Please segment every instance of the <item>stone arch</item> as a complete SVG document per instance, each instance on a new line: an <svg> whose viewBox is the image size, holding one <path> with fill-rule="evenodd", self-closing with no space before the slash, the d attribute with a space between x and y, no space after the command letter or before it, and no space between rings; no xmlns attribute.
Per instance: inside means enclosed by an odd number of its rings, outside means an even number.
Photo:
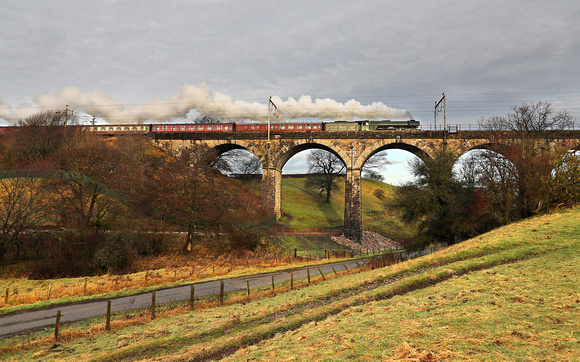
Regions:
<svg viewBox="0 0 580 362"><path fill-rule="evenodd" d="M253 175L252 177L257 177L263 174L265 165L262 159L252 149L240 144L226 143L218 144L213 148L217 153L218 157L229 166L232 173L230 176L234 174L238 177L247 177L246 172L251 171ZM246 151L233 155L228 153L231 151ZM260 169L258 173L258 163L260 165ZM239 172L243 172L240 174L236 174Z"/></svg>
<svg viewBox="0 0 580 362"><path fill-rule="evenodd" d="M489 142L487 143L482 143L466 150L459 156L461 156L470 151L479 150L487 150L495 152L501 155L511 162L514 162L512 155L514 147L508 144L500 143L493 143Z"/></svg>
<svg viewBox="0 0 580 362"><path fill-rule="evenodd" d="M423 160L430 159L431 157L427 152L420 148L416 146L407 143L399 142L392 142L388 143L380 144L375 147L366 147L364 151L360 155L356 161L354 168L361 169L368 159L377 153L383 151L391 149L398 149L407 151L415 155Z"/></svg>
<svg viewBox="0 0 580 362"><path fill-rule="evenodd" d="M251 150L244 146L239 144L227 143L224 143L216 145L213 148L217 151L219 155L220 155L229 151L239 149L247 150L253 153Z"/></svg>
<svg viewBox="0 0 580 362"><path fill-rule="evenodd" d="M327 151L331 153L337 157L346 165L346 155L342 154L335 149L330 146L332 145L324 144L328 142L307 142L303 143L297 144L290 148L285 152L280 154L274 166L281 171L284 166L292 157L301 152L308 150L317 149L321 149Z"/></svg>

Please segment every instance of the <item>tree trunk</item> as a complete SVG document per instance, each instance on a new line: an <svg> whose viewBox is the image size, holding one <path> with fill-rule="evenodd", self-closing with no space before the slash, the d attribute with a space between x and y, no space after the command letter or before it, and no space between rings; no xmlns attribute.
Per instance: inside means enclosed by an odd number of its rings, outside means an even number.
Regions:
<svg viewBox="0 0 580 362"><path fill-rule="evenodd" d="M193 231L192 229L188 229L188 232L185 243L183 247L183 252L186 254L191 253L191 252L193 249Z"/></svg>

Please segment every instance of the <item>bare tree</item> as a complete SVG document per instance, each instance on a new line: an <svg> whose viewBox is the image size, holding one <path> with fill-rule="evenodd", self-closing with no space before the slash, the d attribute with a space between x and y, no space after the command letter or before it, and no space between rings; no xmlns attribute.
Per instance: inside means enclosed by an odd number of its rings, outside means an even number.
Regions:
<svg viewBox="0 0 580 362"><path fill-rule="evenodd" d="M307 156L308 169L311 174L306 181L306 186L319 191L320 196L325 192L325 204L330 202L332 192L337 186L339 177L343 176L346 170L346 166L343 161L331 152L319 149L315 149Z"/></svg>
<svg viewBox="0 0 580 362"><path fill-rule="evenodd" d="M546 132L563 130L572 127L574 121L572 116L566 111L554 111L549 102L531 102L522 104L512 107L513 112L503 116L495 116L480 121L480 126L489 132L489 137L494 143L495 150L507 158L510 162L506 162L490 153L484 153L479 167L481 180L486 180L485 185L480 189L486 191L491 200L501 209L502 221L506 222L509 214L517 214L517 217L527 217L550 207L557 200L551 200L550 193L551 186L554 182L557 159L550 147L546 147ZM504 135L506 130L512 131L517 134L517 139ZM514 192L518 193L516 199L512 200ZM509 207L513 209L508 212Z"/></svg>
<svg viewBox="0 0 580 362"><path fill-rule="evenodd" d="M380 173L385 167L391 163L387 158L387 154L385 150L372 156L367 160L363 166L362 171L362 177L368 179L380 181L384 181L384 177Z"/></svg>
<svg viewBox="0 0 580 362"><path fill-rule="evenodd" d="M464 163L463 172L464 176L471 172L470 178L474 187L478 190L478 199L479 213L491 216L501 224L507 224L514 218L513 214L517 203L518 195L518 171L514 164L501 154L491 150L481 150L473 155Z"/></svg>
<svg viewBox="0 0 580 362"><path fill-rule="evenodd" d="M10 147L19 163L26 163L43 162L50 156L69 146L83 136L83 132L77 127L65 127L68 125L74 125L78 124L78 120L75 114L71 112L61 111L45 111L30 116L17 122L20 126L14 136Z"/></svg>
<svg viewBox="0 0 580 362"><path fill-rule="evenodd" d="M571 127L573 123L573 117L566 111L554 111L549 102L538 102L524 103L512 108L513 112L505 117L511 130L522 131L527 133L544 131L549 130L563 130Z"/></svg>
<svg viewBox="0 0 580 362"><path fill-rule="evenodd" d="M551 130L563 130L573 127L574 120L567 110L559 111L554 111L550 103L540 101L536 102L525 103L512 107L513 112L503 116L493 116L486 119L480 119L478 122L481 128L495 134L499 132L508 130L518 132L524 140L536 137L539 132Z"/></svg>
<svg viewBox="0 0 580 362"><path fill-rule="evenodd" d="M22 171L5 171L0 176L0 261L6 252L13 246L17 247L22 235L26 230L35 228L39 223L45 219L46 213L46 207L44 198L45 194L45 179L36 177L33 175L28 175Z"/></svg>
<svg viewBox="0 0 580 362"><path fill-rule="evenodd" d="M254 154L247 150L243 149L234 149L221 154L213 166L215 168L224 174L244 176L251 175L258 175L262 173L262 165L260 160Z"/></svg>
<svg viewBox="0 0 580 362"><path fill-rule="evenodd" d="M114 218L120 205L116 198L120 197L116 191L118 185L130 183L131 170L127 157L117 150L98 140L91 145L75 148L71 154L60 154L59 161L60 177L54 179L52 186L57 197L56 208L64 223L71 224L79 229L104 226Z"/></svg>

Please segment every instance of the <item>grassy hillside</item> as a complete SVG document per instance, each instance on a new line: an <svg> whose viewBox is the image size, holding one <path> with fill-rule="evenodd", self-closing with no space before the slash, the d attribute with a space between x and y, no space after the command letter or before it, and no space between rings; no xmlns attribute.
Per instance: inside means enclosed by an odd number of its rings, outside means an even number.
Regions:
<svg viewBox="0 0 580 362"><path fill-rule="evenodd" d="M107 333L93 325L102 321L96 319L63 328L63 341L53 346L52 331L43 331L0 342L0 352L4 360L42 359L91 360L207 360L224 358L235 361L258 360L454 360L577 360L580 353L580 326L578 322L580 303L580 207L518 222L421 258L356 274L327 275L325 282L319 278L316 283L295 289L279 287L275 295L214 308L189 310L185 307L165 307L151 323L144 317L131 326L124 325L125 317L117 317L112 332Z"/></svg>
<svg viewBox="0 0 580 362"><path fill-rule="evenodd" d="M344 209L344 181L339 182L338 190L333 192L331 203L324 203L324 198L315 191L304 186L305 178L283 178L282 183L282 210L285 216L278 222L291 227L334 227L343 225ZM375 196L375 192L378 188L383 190L386 197L391 195L396 187L377 181L362 179L363 227L367 229L379 229L386 235L397 239L413 235L413 230L405 226L396 215L386 212L382 206L381 200Z"/></svg>

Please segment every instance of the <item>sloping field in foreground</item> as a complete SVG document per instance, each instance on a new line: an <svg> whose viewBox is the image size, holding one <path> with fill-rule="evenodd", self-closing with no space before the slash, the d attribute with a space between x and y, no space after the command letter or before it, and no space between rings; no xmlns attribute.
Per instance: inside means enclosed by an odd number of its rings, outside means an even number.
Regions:
<svg viewBox="0 0 580 362"><path fill-rule="evenodd" d="M251 360L516 360L578 360L580 353L580 266L580 207L519 222L422 258L361 273L341 275L295 289L281 288L275 295L215 308L159 314L156 321L125 327L120 323L108 332L82 324L68 326L69 331L57 345L50 341L51 330L1 343L0 348L4 360L42 359L111 360L190 360L199 361L221 359L240 361Z"/></svg>

